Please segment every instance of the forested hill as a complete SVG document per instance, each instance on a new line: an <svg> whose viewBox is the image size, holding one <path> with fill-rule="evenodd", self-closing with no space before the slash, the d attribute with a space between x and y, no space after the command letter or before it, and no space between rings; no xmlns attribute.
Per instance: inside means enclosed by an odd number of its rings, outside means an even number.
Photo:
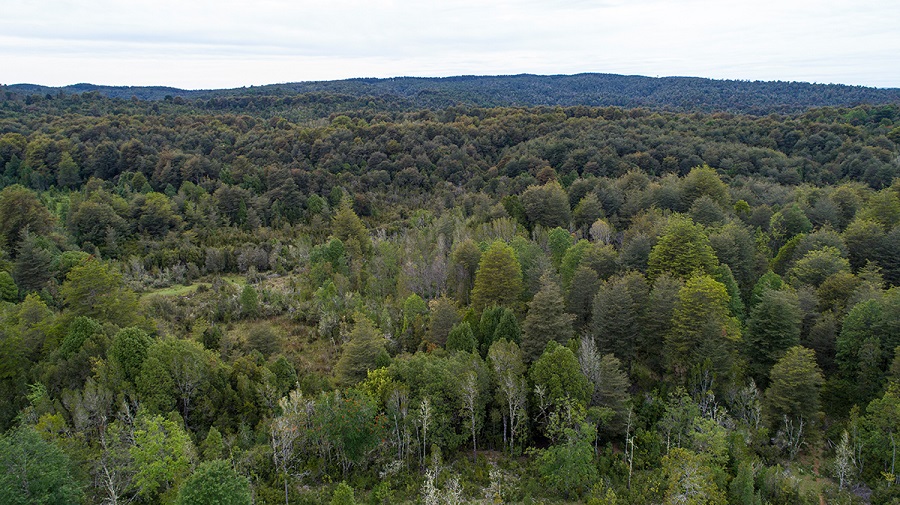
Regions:
<svg viewBox="0 0 900 505"><path fill-rule="evenodd" d="M485 107L498 106L572 106L576 105L638 107L676 111L721 111L756 114L800 112L814 107L833 106L879 105L900 102L900 88L885 89L831 84L814 84L801 82L716 80L690 77L667 77L661 78L587 73L574 75L465 76L441 78L406 77L383 79L356 79L278 84L256 87L219 90L184 90L166 87L105 86L80 84L57 88L26 84L7 85L6 90L24 94L80 93L94 91L111 98L138 98L144 100L162 100L169 97L208 99L244 95L287 95L301 93L324 93L345 95L354 98L373 98L388 102L401 109L438 108L456 105Z"/></svg>

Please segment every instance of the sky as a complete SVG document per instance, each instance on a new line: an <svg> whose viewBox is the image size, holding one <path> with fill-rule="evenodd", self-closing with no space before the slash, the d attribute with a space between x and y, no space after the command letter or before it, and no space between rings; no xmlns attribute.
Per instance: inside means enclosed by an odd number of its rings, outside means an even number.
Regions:
<svg viewBox="0 0 900 505"><path fill-rule="evenodd" d="M416 0L4 0L0 25L0 84L30 83L57 86L79 83L207 89L365 77L597 73L655 76L691 76L721 79L798 81L900 88L900 0Z"/></svg>

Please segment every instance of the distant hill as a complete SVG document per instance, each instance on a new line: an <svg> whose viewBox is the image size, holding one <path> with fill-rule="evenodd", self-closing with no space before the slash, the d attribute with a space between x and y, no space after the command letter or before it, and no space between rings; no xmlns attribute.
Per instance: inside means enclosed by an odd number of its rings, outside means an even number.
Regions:
<svg viewBox="0 0 900 505"><path fill-rule="evenodd" d="M456 105L487 107L496 106L616 106L629 108L638 107L676 111L721 111L752 114L791 113L824 106L850 107L863 104L876 105L900 103L900 88L885 89L856 86L796 82L716 80L690 77L669 77L657 78L594 73L588 74L544 76L526 74L509 76L465 76L441 78L404 77L381 79L352 79L332 81L303 82L218 90L185 90L167 87L138 87L79 84L58 88L27 84L6 85L5 90L23 94L47 94L96 92L111 98L154 100L179 97L186 99L208 99L242 96L284 96L300 94L325 93L356 99L372 98L410 109L425 108L440 108Z"/></svg>

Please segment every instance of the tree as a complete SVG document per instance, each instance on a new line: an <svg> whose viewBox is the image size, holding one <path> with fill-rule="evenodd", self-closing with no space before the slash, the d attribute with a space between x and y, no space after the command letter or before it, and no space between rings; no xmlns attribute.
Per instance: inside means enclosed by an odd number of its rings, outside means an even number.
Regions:
<svg viewBox="0 0 900 505"><path fill-rule="evenodd" d="M787 349L799 344L802 317L797 295L792 291L782 291L769 289L762 292L747 321L747 341L750 347L751 374L756 382L764 387L767 383L769 371L776 361L781 358Z"/></svg>
<svg viewBox="0 0 900 505"><path fill-rule="evenodd" d="M552 409L560 408L564 399L570 399L579 403L582 408L588 406L594 386L582 372L578 359L570 349L551 340L538 360L533 363L529 370L529 377L532 383L543 391L544 399Z"/></svg>
<svg viewBox="0 0 900 505"><path fill-rule="evenodd" d="M469 352L475 352L477 349L477 342L474 334L468 322L464 321L454 326L446 340L446 349Z"/></svg>
<svg viewBox="0 0 900 505"><path fill-rule="evenodd" d="M252 501L249 480L237 473L227 461L218 460L200 463L195 471L182 485L179 491L175 505L250 505Z"/></svg>
<svg viewBox="0 0 900 505"><path fill-rule="evenodd" d="M133 326L141 320L136 296L123 285L122 275L111 270L98 259L91 259L71 269L67 275L66 280L60 288L60 294L70 317L85 316L104 322L109 322L121 327Z"/></svg>
<svg viewBox="0 0 900 505"><path fill-rule="evenodd" d="M47 250L47 246L43 238L26 231L22 233L13 270L13 275L22 292L22 296L34 292L39 292L45 287L52 276L53 255Z"/></svg>
<svg viewBox="0 0 900 505"><path fill-rule="evenodd" d="M695 275L711 275L717 263L717 259L708 239L701 226L693 223L690 218L680 217L673 217L657 243L650 252L648 263L648 278L653 280L664 272L685 280Z"/></svg>
<svg viewBox="0 0 900 505"><path fill-rule="evenodd" d="M341 240L346 246L351 255L356 258L367 256L371 253L372 247L371 239L363 223L353 210L348 199L343 199L340 204L332 220L332 232L333 236Z"/></svg>
<svg viewBox="0 0 900 505"><path fill-rule="evenodd" d="M555 180L540 186L529 186L522 194L520 199L531 227L538 225L548 228L560 227L567 228L571 219L571 212L568 198L563 188Z"/></svg>
<svg viewBox="0 0 900 505"><path fill-rule="evenodd" d="M543 352L548 342L553 341L565 344L572 336L572 322L573 316L565 312L565 305L559 286L548 276L544 276L542 289L537 293L529 304L529 310L523 326L522 349L526 362L534 362Z"/></svg>
<svg viewBox="0 0 900 505"><path fill-rule="evenodd" d="M31 233L41 236L47 234L53 226L54 219L50 212L40 201L34 192L18 184L14 184L3 189L0 193L0 238L0 246L6 247L12 251L16 251L23 233L27 230Z"/></svg>
<svg viewBox="0 0 900 505"><path fill-rule="evenodd" d="M803 419L806 423L814 421L820 409L819 393L824 380L821 372L816 363L814 352L801 346L794 346L787 350L783 357L776 362L770 373L770 385L765 394L765 402L766 412L772 424L777 424L784 418L796 422Z"/></svg>
<svg viewBox="0 0 900 505"><path fill-rule="evenodd" d="M444 296L438 298L430 301L428 305L430 314L429 320L428 337L428 341L433 344L440 346L444 346L451 331L459 321L459 316L456 307L450 299Z"/></svg>
<svg viewBox="0 0 900 505"><path fill-rule="evenodd" d="M667 505L723 505L727 502L725 494L717 485L714 470L710 462L703 456L686 449L675 447L668 454L662 458L663 471L666 477L666 484L665 497L663 503Z"/></svg>
<svg viewBox="0 0 900 505"><path fill-rule="evenodd" d="M355 389L349 389L343 394L339 391L321 394L315 405L314 423L324 445L331 446L337 455L345 477L352 466L361 466L365 464L370 453L376 449L385 435L385 417L378 413L376 404L369 396Z"/></svg>
<svg viewBox="0 0 900 505"><path fill-rule="evenodd" d="M214 355L197 341L167 337L155 341L147 350L147 355L136 383L137 389L149 411L165 413L177 406L186 425L190 426L192 413L198 407L197 402L209 401L208 395L201 394L208 385L213 369Z"/></svg>
<svg viewBox="0 0 900 505"><path fill-rule="evenodd" d="M120 367L126 380L133 384L141 370L149 349L152 344L152 339L146 332L139 328L134 327L123 329L116 333L112 340L108 353L109 358Z"/></svg>
<svg viewBox="0 0 900 505"><path fill-rule="evenodd" d="M258 294L255 288L251 284L246 284L243 289L240 296L241 314L248 318L256 318L259 314L259 303Z"/></svg>
<svg viewBox="0 0 900 505"><path fill-rule="evenodd" d="M624 425L629 396L628 391L630 384L628 377L622 370L622 365L618 358L611 354L601 355L592 338L585 336L581 340L578 357L581 371L594 387L589 406L607 409L610 415L603 419L608 425L611 432L618 432Z"/></svg>
<svg viewBox="0 0 900 505"><path fill-rule="evenodd" d="M501 405L501 409L504 430L503 435L504 445L510 452L514 451L516 436L526 419L526 406L527 390L524 376L525 368L520 348L517 344L504 340L500 340L493 343L488 352L488 358L493 374L493 381L496 385L497 402Z"/></svg>
<svg viewBox="0 0 900 505"><path fill-rule="evenodd" d="M61 157L58 167L57 178L57 184L63 188L73 188L81 182L79 165L76 163L69 152L64 152Z"/></svg>
<svg viewBox="0 0 900 505"><path fill-rule="evenodd" d="M387 365L390 360L385 347L386 341L372 321L362 314L357 314L355 324L348 337L348 341L344 344L341 356L335 366L335 375L339 383L346 386L353 385L365 379L368 371Z"/></svg>
<svg viewBox="0 0 900 505"><path fill-rule="evenodd" d="M474 286L475 277L481 259L482 253L477 244L471 239L468 238L460 242L456 243L451 251L451 258L452 266L451 270L454 281L450 284L456 286L456 298L464 305L469 303L470 293Z"/></svg>
<svg viewBox="0 0 900 505"><path fill-rule="evenodd" d="M501 241L495 241L489 247L486 252L482 255L476 275L472 295L472 304L476 311L480 311L492 305L511 306L518 302L523 288L521 267L512 248Z"/></svg>
<svg viewBox="0 0 900 505"><path fill-rule="evenodd" d="M19 289L11 275L6 271L0 271L0 301L7 302L16 302L19 298Z"/></svg>
<svg viewBox="0 0 900 505"><path fill-rule="evenodd" d="M600 281L596 272L588 266L581 264L574 273L567 296L566 301L567 312L574 314L574 323L576 330L580 330L585 329L590 321L591 317L594 299L600 286Z"/></svg>
<svg viewBox="0 0 900 505"><path fill-rule="evenodd" d="M558 269L565 253L572 247L572 236L568 231L560 227L556 227L549 231L547 238L547 246L549 249L552 262Z"/></svg>
<svg viewBox="0 0 900 505"><path fill-rule="evenodd" d="M829 277L838 273L851 271L848 260L842 256L840 251L833 247L827 246L821 249L811 251L795 262L789 273L790 278L792 283L806 284L818 287Z"/></svg>
<svg viewBox="0 0 900 505"><path fill-rule="evenodd" d="M74 505L82 502L82 487L75 476L75 470L68 456L54 444L45 440L31 427L21 426L0 437L0 503L11 504L47 504Z"/></svg>
<svg viewBox="0 0 900 505"><path fill-rule="evenodd" d="M190 438L180 425L159 415L150 415L142 414L136 420L134 431L134 444L129 450L136 470L134 481L139 496L152 499L178 488L179 484L188 476L194 451Z"/></svg>
<svg viewBox="0 0 900 505"><path fill-rule="evenodd" d="M649 288L643 274L632 271L621 276L612 278L602 284L598 290L593 302L593 315L591 332L601 353L613 353L627 364L629 369L637 357L637 353L644 330L644 321L649 299Z"/></svg>
<svg viewBox="0 0 900 505"><path fill-rule="evenodd" d="M272 419L270 427L270 438L273 461L277 470L281 472L284 486L285 504L289 504L289 479L290 471L295 465L295 447L298 441L302 442L306 432L306 428L310 422L309 418L314 409L314 402L304 399L302 392L298 390L291 390L287 396L281 398L278 404L282 414Z"/></svg>
<svg viewBox="0 0 900 505"><path fill-rule="evenodd" d="M725 377L730 376L733 353L741 338L740 326L737 320L731 315L728 307L729 297L724 286L710 277L702 275L690 278L679 292L672 320L672 327L665 339L666 352L669 359L669 369L678 376L685 377L689 367L695 363L701 363L707 359L714 363L720 376Z"/></svg>

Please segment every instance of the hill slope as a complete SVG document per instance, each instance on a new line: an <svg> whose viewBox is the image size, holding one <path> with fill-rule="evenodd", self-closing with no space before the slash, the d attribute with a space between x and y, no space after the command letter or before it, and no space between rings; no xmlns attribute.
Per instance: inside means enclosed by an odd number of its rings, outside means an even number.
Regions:
<svg viewBox="0 0 900 505"><path fill-rule="evenodd" d="M7 85L6 90L27 94L81 93L93 90L109 97L160 100L166 97L199 98L205 99L243 95L285 95L327 92L360 98L371 97L404 104L406 108L437 108L455 105L482 106L571 106L575 105L637 107L677 111L721 111L756 114L799 112L813 107L834 106L876 105L900 102L900 88L883 89L843 85L790 82L716 80L687 77L670 77L658 78L604 74L589 74L542 76L524 74L511 76L465 76L442 78L405 77L385 79L357 79L279 84L256 87L219 90L186 90L164 87L122 87L81 84L57 88L27 84Z"/></svg>

